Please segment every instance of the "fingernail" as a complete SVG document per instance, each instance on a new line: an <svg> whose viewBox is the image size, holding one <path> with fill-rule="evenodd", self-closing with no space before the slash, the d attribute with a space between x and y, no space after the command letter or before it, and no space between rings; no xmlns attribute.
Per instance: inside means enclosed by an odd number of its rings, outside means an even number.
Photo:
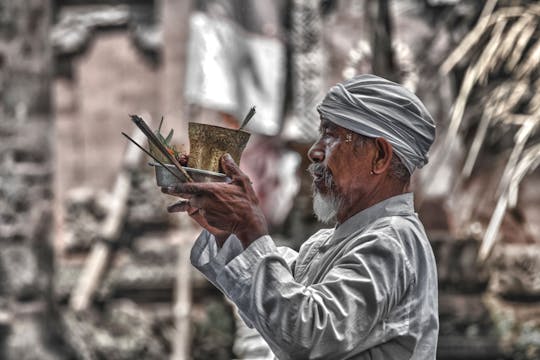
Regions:
<svg viewBox="0 0 540 360"><path fill-rule="evenodd" d="M232 160L232 156L228 153L227 152L224 156L225 160L230 161Z"/></svg>

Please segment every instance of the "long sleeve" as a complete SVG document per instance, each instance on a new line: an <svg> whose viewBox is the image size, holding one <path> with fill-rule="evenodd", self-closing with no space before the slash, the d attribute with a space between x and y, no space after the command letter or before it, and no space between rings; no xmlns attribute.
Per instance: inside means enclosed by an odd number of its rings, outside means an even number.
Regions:
<svg viewBox="0 0 540 360"><path fill-rule="evenodd" d="M343 358L347 355L357 354L386 340L368 336L396 303L408 285L407 274L409 270L401 248L390 239L364 238L360 244L351 248L339 259L319 283L307 287L295 281L289 264L278 252L270 237L262 237L226 264L216 278L218 285L257 329L280 359L318 358L323 359ZM386 331L388 338L396 335Z"/></svg>
<svg viewBox="0 0 540 360"><path fill-rule="evenodd" d="M236 306L246 322L257 329L279 359L328 359L395 360L400 359L435 360L438 334L437 281L435 260L425 232L414 211L411 194L404 194L383 201L355 215L334 229L321 230L303 244L298 254L277 248L269 236L260 237L244 250L236 247L234 239L222 249L217 249L207 234L201 236L195 245L192 261Z"/></svg>
<svg viewBox="0 0 540 360"><path fill-rule="evenodd" d="M223 272L231 260L236 258L244 252L243 246L240 241L235 235L231 235L220 249L217 245L214 236L204 229L195 242L192 248L190 258L192 265L198 269L209 281L234 302L230 292L234 284L239 279L230 278L218 280L218 278ZM289 266L294 263L298 254L290 248L273 246L272 252L280 256ZM273 245L273 240L269 237L264 237L254 242L249 248L251 252L258 252L254 249L260 249L259 252L264 252L266 248L261 240L267 238ZM250 317L247 317L245 312L246 308L238 306L239 314L249 327L253 327ZM243 255L237 262L249 261L251 263L258 260L250 256L246 259ZM247 263L243 267L249 267ZM231 280L231 284L226 282Z"/></svg>
<svg viewBox="0 0 540 360"><path fill-rule="evenodd" d="M192 248L190 258L192 265L198 269L211 283L222 291L224 291L216 281L217 275L230 260L235 257L243 251L243 248L239 240L236 236L232 235L226 240L222 248L219 248L216 243L214 236L204 229L195 242L194 246Z"/></svg>

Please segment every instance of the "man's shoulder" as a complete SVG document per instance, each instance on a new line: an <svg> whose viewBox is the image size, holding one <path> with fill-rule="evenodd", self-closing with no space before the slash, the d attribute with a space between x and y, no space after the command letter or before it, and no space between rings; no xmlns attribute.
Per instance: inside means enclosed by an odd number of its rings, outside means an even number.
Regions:
<svg viewBox="0 0 540 360"><path fill-rule="evenodd" d="M335 229L333 228L327 228L323 229L320 229L315 233L308 238L303 244L302 247L310 246L308 247L310 247L318 243L326 241L335 231Z"/></svg>
<svg viewBox="0 0 540 360"><path fill-rule="evenodd" d="M329 236L330 236L335 232L335 228L323 228L325 229L320 229L312 235L310 237L308 240L309 241L317 241L321 239L325 239Z"/></svg>
<svg viewBox="0 0 540 360"><path fill-rule="evenodd" d="M400 215L395 215L383 217L379 218L367 227L363 232L370 233L380 233L385 234L390 236L420 231L420 233L424 234L424 229L422 224L417 215L413 213L414 214Z"/></svg>
<svg viewBox="0 0 540 360"><path fill-rule="evenodd" d="M352 249L362 250L366 247L379 247L391 249L405 254L409 254L412 248L416 247L423 243L428 242L428 240L422 225L417 216L398 216L389 216L377 219L367 226L359 229L351 233L348 237L347 248Z"/></svg>

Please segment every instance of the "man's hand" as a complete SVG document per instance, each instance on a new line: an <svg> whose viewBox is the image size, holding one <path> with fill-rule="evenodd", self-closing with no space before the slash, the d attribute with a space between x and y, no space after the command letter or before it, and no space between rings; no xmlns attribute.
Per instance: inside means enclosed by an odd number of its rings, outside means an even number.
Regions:
<svg viewBox="0 0 540 360"><path fill-rule="evenodd" d="M241 171L230 156L226 154L221 159L221 166L225 174L232 179L231 183L185 183L161 189L164 193L188 199L188 201L176 203L169 207L169 211L185 211L202 226L215 235L218 241L230 233L235 234L246 248L255 240L261 236L268 234L267 222L258 204L258 199L251 185L250 179Z"/></svg>

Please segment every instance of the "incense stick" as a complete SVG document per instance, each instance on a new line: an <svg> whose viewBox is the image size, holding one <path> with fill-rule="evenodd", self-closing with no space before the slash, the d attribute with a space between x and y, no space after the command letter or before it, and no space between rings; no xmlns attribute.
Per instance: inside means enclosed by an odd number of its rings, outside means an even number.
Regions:
<svg viewBox="0 0 540 360"><path fill-rule="evenodd" d="M163 167L170 173L178 179L184 183L185 179L183 179L172 171L169 168L150 152L145 149L129 136L123 132L121 132L122 134L123 135L140 149L157 162Z"/></svg>
<svg viewBox="0 0 540 360"><path fill-rule="evenodd" d="M241 124L239 128L239 130L242 130L248 123L254 115L256 111L255 109L255 105L254 107L253 105Z"/></svg>
<svg viewBox="0 0 540 360"><path fill-rule="evenodd" d="M140 116L134 115L130 115L131 119L135 124L144 134L153 145L185 176L187 182L193 182L192 178L179 163L173 155L171 155L165 147L148 126Z"/></svg>

